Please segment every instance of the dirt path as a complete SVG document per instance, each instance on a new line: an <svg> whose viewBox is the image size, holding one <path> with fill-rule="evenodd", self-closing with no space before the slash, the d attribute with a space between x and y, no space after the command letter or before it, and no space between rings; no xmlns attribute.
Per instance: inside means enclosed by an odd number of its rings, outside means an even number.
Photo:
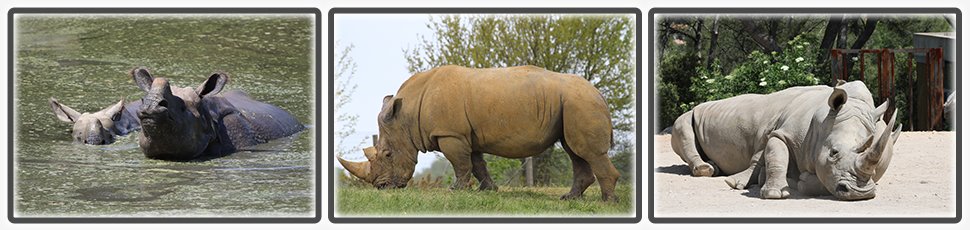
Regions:
<svg viewBox="0 0 970 230"><path fill-rule="evenodd" d="M725 177L703 178L690 177L687 165L670 148L670 135L655 135L654 169L655 181L653 188L655 199L655 217L817 217L822 216L847 217L955 217L955 165L955 132L903 132L896 143L894 156L889 168L877 186L877 194L874 199L854 202L836 201L833 196L807 197L796 194L786 200L760 200L758 187L745 190L731 190L724 181Z"/></svg>

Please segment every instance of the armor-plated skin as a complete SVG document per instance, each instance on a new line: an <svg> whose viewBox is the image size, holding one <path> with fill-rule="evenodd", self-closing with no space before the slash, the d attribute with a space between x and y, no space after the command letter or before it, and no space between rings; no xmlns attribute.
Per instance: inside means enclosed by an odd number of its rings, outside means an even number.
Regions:
<svg viewBox="0 0 970 230"><path fill-rule="evenodd" d="M166 78L153 78L147 69L137 68L130 72L136 85L146 92L137 114L143 130L139 135L139 145L146 157L156 159L183 161L209 157L216 157L235 152L240 148L262 143L294 134L304 129L297 119L281 108L252 99L241 91L220 92L230 77L224 73L216 72L196 88L171 86Z"/></svg>

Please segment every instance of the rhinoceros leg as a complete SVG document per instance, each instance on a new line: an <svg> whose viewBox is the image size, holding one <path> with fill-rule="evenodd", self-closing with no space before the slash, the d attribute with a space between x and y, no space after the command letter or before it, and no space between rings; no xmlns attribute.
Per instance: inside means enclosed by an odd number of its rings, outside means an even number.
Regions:
<svg viewBox="0 0 970 230"><path fill-rule="evenodd" d="M797 184L797 190L802 194L808 196L817 196L828 195L832 194L821 184L817 175L813 173L804 172L800 174Z"/></svg>
<svg viewBox="0 0 970 230"><path fill-rule="evenodd" d="M709 177L717 174L717 170L715 166L704 161L700 154L695 137L695 134L693 124L693 111L689 111L678 118L674 124L672 133L671 144L674 152L678 154L684 162L688 164L691 169L692 176L699 177Z"/></svg>
<svg viewBox="0 0 970 230"><path fill-rule="evenodd" d="M452 190L467 189L471 187L470 179L473 166L471 154L472 152L470 146L463 141L455 137L439 137L437 139L440 149L445 157L447 158L452 165L455 173L456 179L451 187Z"/></svg>
<svg viewBox="0 0 970 230"><path fill-rule="evenodd" d="M750 165L747 169L743 171L730 176L724 180L731 188L736 189L744 189L748 187L752 184L757 184L757 175L753 173L757 170L758 166L763 154L763 151L759 151L759 152L753 155L751 161Z"/></svg>
<svg viewBox="0 0 970 230"><path fill-rule="evenodd" d="M766 175L765 182L760 190L762 198L769 199L780 199L787 198L790 194L790 189L788 185L787 177L789 162L789 154L787 145L778 137L773 136L768 139L766 149L764 150L765 166L765 171Z"/></svg>
<svg viewBox="0 0 970 230"><path fill-rule="evenodd" d="M561 200L567 200L581 198L586 189L595 181L595 178L590 165L587 161L580 157L563 141L561 141L563 147L569 156L572 162L572 169L574 178L572 188L568 193L561 196Z"/></svg>
<svg viewBox="0 0 970 230"><path fill-rule="evenodd" d="M483 153L479 152L472 152L471 156L472 166L472 173L474 176L480 183L479 190L490 190L494 191L498 190L498 186L494 183L487 169L487 165L483 158Z"/></svg>

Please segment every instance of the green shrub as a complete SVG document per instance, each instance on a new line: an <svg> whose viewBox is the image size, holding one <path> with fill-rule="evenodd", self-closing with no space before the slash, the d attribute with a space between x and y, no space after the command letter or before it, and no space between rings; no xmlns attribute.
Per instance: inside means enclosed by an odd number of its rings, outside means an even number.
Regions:
<svg viewBox="0 0 970 230"><path fill-rule="evenodd" d="M787 88L795 86L815 85L821 82L812 72L818 39L808 36L800 35L789 41L781 53L773 52L769 54L755 51L748 55L748 60L738 65L728 74L722 74L717 59L710 69L700 67L696 69L697 76L692 78L691 91L696 99L688 107L692 107L703 102L717 100L749 93L767 94Z"/></svg>

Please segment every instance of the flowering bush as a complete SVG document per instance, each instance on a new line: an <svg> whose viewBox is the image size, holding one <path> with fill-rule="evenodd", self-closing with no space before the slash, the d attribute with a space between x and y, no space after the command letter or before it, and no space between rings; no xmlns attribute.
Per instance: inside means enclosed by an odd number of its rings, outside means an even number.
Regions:
<svg viewBox="0 0 970 230"><path fill-rule="evenodd" d="M703 102L717 100L743 94L751 93L766 94L794 86L816 85L820 83L820 79L811 72L814 65L813 59L817 53L816 48L819 40L802 34L788 42L781 53L773 52L769 54L755 51L748 55L748 61L743 62L726 74L722 74L717 60L713 63L710 69L699 67L694 71L698 74L692 80L691 91L696 95L696 101L687 106L692 107Z"/></svg>

